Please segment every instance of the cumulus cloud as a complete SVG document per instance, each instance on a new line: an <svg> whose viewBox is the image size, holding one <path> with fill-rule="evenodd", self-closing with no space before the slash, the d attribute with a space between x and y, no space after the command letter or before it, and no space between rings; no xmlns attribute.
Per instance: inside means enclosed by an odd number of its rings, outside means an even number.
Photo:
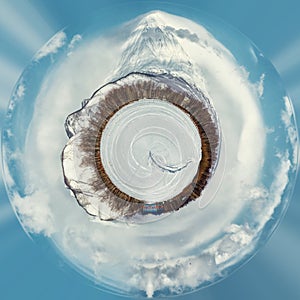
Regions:
<svg viewBox="0 0 300 300"><path fill-rule="evenodd" d="M82 39L82 36L79 34L77 34L73 36L69 44L68 45L68 49L69 51L67 55L69 55L67 56L71 55L74 49L79 43Z"/></svg>
<svg viewBox="0 0 300 300"><path fill-rule="evenodd" d="M290 171L292 167L292 163L289 158L289 154L287 150L285 153L278 154L279 164L276 169L275 172L277 176L272 183L268 192L264 191L262 196L257 203L261 204L255 208L260 208L255 210L257 222L257 227L256 229L259 233L265 225L272 217L276 208L282 203L286 202L287 200L286 196L284 196L284 192L285 192L288 185Z"/></svg>
<svg viewBox="0 0 300 300"><path fill-rule="evenodd" d="M149 298L158 290L166 288L177 294L183 289L194 288L213 280L227 267L237 262L253 250L254 241L281 201L288 182L288 176L291 164L288 152L278 160L278 166L273 175L273 181L269 187L261 184L261 178L266 148L266 131L259 100L263 92L265 75L260 76L259 84L250 82L247 71L239 64L228 49L214 38L205 28L186 19L159 12L155 12L128 24L137 31L125 29L120 41L106 35L87 42L77 36L72 37L74 42L82 41L75 51L71 43L69 47L73 52L53 70L43 82L36 103L33 118L28 132L23 159L26 163L26 176L30 191L25 197L15 195L13 202L27 231L49 235L65 257L98 282L126 291L131 288L145 291ZM158 65L163 66L168 61L168 71L188 58L189 63L183 71L176 69L174 75L182 76L190 83L204 90L216 111L222 128L222 149L219 166L201 198L158 222L144 224L92 221L64 187L60 156L67 139L64 130L64 122L67 115L80 107L81 100L88 97L109 78L118 75L115 70L122 70L122 62L126 62L126 72L135 71L148 72L154 65L136 64L141 53L132 52L129 61L125 49L137 43L138 31L143 29L145 19L149 25L150 20L165 30L175 46L168 50L176 49L173 62L168 51L152 52ZM60 32L37 54L36 60L57 51L66 43L66 33ZM288 105L282 115L282 121L289 129L292 115ZM260 226L252 227L249 210L258 212L256 222Z"/></svg>
<svg viewBox="0 0 300 300"><path fill-rule="evenodd" d="M50 198L41 191L29 196L31 200L28 200L28 197L20 197L17 193L13 198L13 204L15 207L17 212L20 216L21 222L25 225L27 230L38 234L42 233L46 236L49 236L54 233L53 216L49 207ZM43 201L40 200L43 199Z"/></svg>
<svg viewBox="0 0 300 300"><path fill-rule="evenodd" d="M22 83L18 85L16 91L16 95L19 99L20 98L24 97L26 89L24 84Z"/></svg>
<svg viewBox="0 0 300 300"><path fill-rule="evenodd" d="M60 48L65 45L66 40L66 36L65 32L61 31L56 34L37 52L35 56L35 60L38 60L42 58L51 54L57 53Z"/></svg>
<svg viewBox="0 0 300 300"><path fill-rule="evenodd" d="M281 113L281 118L285 126L287 133L287 142L290 142L291 145L293 150L292 156L294 168L298 167L297 166L298 156L298 143L299 145L298 139L297 130L294 124L294 115L292 106L288 97L283 97L284 103L284 109Z"/></svg>
<svg viewBox="0 0 300 300"><path fill-rule="evenodd" d="M235 224L231 224L226 230L227 234L219 241L218 241L216 246L210 249L211 254L215 256L214 257L216 264L222 264L228 262L231 258L236 256L240 257L241 252L250 244L254 237L254 233L247 224L243 226Z"/></svg>
<svg viewBox="0 0 300 300"><path fill-rule="evenodd" d="M196 33L192 33L187 29L176 29L172 27L168 26L167 25L166 29L171 31L175 33L179 38L184 38L188 39L193 42L199 42L200 40Z"/></svg>
<svg viewBox="0 0 300 300"><path fill-rule="evenodd" d="M262 97L264 90L264 84L265 74L262 74L258 83L257 84L257 89L259 97Z"/></svg>

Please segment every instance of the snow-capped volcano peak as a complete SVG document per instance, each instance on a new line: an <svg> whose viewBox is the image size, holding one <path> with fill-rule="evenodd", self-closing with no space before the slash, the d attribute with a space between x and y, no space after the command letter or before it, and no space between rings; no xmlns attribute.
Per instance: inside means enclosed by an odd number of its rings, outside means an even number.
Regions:
<svg viewBox="0 0 300 300"><path fill-rule="evenodd" d="M143 17L142 19L136 20L132 30L128 39L122 48L124 49L116 72L117 77L124 76L133 71L149 73L168 73L175 74L180 73L191 74L191 60L189 56L181 46L177 36L175 28L169 26L167 22L164 18L163 13L156 11Z"/></svg>
<svg viewBox="0 0 300 300"><path fill-rule="evenodd" d="M164 17L165 13L164 13L160 11L151 11L143 16L140 20L137 27L139 26L143 27L147 26L152 27L158 27L167 26L167 23L165 18Z"/></svg>
<svg viewBox="0 0 300 300"><path fill-rule="evenodd" d="M153 11L135 19L128 23L123 27L124 39L119 45L120 52L120 59L114 72L111 77L107 78L107 81L113 81L130 73L135 72L161 74L169 74L175 77L183 79L192 85L200 89L205 95L209 96L203 74L206 70L210 61L213 61L215 57L235 63L231 53L208 32L205 27L198 25L192 21L177 16L175 17L167 13L159 11Z"/></svg>

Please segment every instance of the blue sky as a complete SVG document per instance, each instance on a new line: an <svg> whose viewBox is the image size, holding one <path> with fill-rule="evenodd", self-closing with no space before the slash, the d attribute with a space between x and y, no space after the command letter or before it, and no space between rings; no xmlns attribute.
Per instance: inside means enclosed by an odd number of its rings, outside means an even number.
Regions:
<svg viewBox="0 0 300 300"><path fill-rule="evenodd" d="M11 209L2 184L0 185L0 288L1 298L14 300L20 297L27 299L65 299L66 297L76 299L119 299L119 297L106 294L97 290L69 267L46 247L41 247L29 239L20 226ZM142 7L145 11L149 5L147 1L10 1L3 0L1 4L0 19L0 123L12 89L18 77L36 51L57 31L69 24L75 24L78 18L85 19L93 12L108 7L116 13L120 13L120 9L115 8L114 3L123 5L123 9L135 11L136 7ZM273 63L280 73L294 103L297 117L300 112L300 90L298 83L300 76L300 34L299 30L300 22L297 13L299 6L296 1L289 0L285 1L252 1L244 2L231 0L226 1L178 1L177 3L200 9L217 16L231 24L249 37ZM300 224L299 216L300 206L297 195L300 191L300 183L298 179L293 199L286 216L280 226L266 246L247 265L219 284L205 290L177 299L284 299L296 299L300 297L299 279L300 275L300 262L299 258L300 244L299 230ZM166 2L157 1L158 8Z"/></svg>

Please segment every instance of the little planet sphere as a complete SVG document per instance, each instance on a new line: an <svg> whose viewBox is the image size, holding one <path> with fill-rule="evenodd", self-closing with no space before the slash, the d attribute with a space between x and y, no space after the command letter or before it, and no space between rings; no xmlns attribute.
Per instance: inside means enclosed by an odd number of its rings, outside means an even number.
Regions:
<svg viewBox="0 0 300 300"><path fill-rule="evenodd" d="M155 10L122 20L112 19L114 26L105 26L101 17L93 19L90 26L67 28L59 32L39 50L20 78L11 98L2 134L4 175L10 201L25 231L35 239L48 241L73 268L92 281L95 286L117 295L152 298L181 295L207 287L225 278L247 261L264 245L284 215L294 186L297 167L298 140L292 104L275 69L259 50L242 34L220 21L201 13L196 17L187 10L182 12L186 17Z"/></svg>

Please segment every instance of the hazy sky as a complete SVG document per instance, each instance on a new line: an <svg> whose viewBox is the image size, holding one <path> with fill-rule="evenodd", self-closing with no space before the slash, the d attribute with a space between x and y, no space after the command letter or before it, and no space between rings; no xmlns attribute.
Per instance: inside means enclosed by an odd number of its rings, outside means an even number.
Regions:
<svg viewBox="0 0 300 300"><path fill-rule="evenodd" d="M45 21L39 15L34 7L35 6L28 6L26 12L32 16L36 16L37 17L32 19L42 23L45 26L40 29L36 31L32 27L29 31L28 36L32 37L32 42L28 43L28 37L26 40L27 44L25 42L24 45L29 44L29 46L24 48L29 52L33 49L30 50L30 46L33 48L38 46L33 46L39 44L41 40L46 40L50 36L49 34L50 30L50 26L45 25ZM53 228L52 228L46 220L51 220L52 216L47 215L47 210L45 210L43 206L39 208L38 204L41 202L36 200L37 201L32 203L34 209L40 209L46 216L39 214L41 222L39 220L37 224L41 227L36 227L37 223L31 224L33 230L35 229L38 231L44 231L50 234L55 229L56 223ZM13 62L8 59L4 59L0 60L0 61L4 67L8 70L7 74L9 74L8 78L4 78L0 83L8 85L12 82L19 72L20 72L21 68L16 61ZM295 51L293 47L298 47L296 42L290 46L287 46L285 50L280 54L274 55L274 61L278 63L278 66L282 65L282 68L285 73L288 73L288 69L287 64L284 63L284 57L291 59L293 58L293 51ZM37 54L36 58L41 58L50 52L54 53L59 45L63 45L65 37L63 33L61 33L52 41L53 43L49 45ZM74 110L72 109L77 109L79 104L76 103L72 105L73 106L68 108L64 107L65 103L57 103L57 104L49 102L48 107L54 107L51 105L58 105L54 106L58 112L62 108L60 112L62 120L65 116L65 111L70 112ZM86 97L89 93L89 91L99 84L99 80L101 83L101 78L106 79L100 75L96 73L100 77L93 77L92 82L89 87L82 87L82 98ZM8 25L10 24L7 18L1 18L2 22L6 22L7 26L8 26L4 31L10 32L11 36L16 37L18 36L18 30L26 30L26 26L20 27L13 29L12 25ZM45 138L47 135L41 130L39 137L40 144L37 144L36 151L41 151L42 154L47 149L43 150L43 147L45 147L45 143L43 141L43 134ZM48 147L47 151L54 151L51 153L57 153L63 144L63 142L60 143L62 144L56 143L49 145L48 143L47 147ZM65 95L63 94L61 99L69 99L75 96L79 98L79 97L78 93L74 93L71 88L69 91L64 90ZM21 15L20 8L16 9L12 4L7 4L7 12L11 11L16 15ZM58 183L59 179L56 172L49 172L48 176L52 176L53 173L53 177L51 177L51 181ZM7 220L11 219L9 211L9 207L5 210L5 205L2 212L4 216L3 220L5 220L5 214ZM54 160L50 160L44 162L48 168L52 169L53 168L57 170L58 166L50 163ZM48 121L52 124L57 124L56 118L52 120L50 115ZM40 195L36 195L37 199L41 198L39 197L45 198L45 194L43 191ZM21 86L19 93L21 96L23 92L26 92L26 87L23 91ZM64 78L70 78L70 76L67 72L67 74L63 74ZM239 152L246 156L248 151L242 150L244 151ZM47 101L42 105L46 105L42 109L44 112L47 106ZM62 82L57 82L56 87L62 86ZM23 44L22 39L16 39L18 42ZM289 111L287 106L286 115L289 115ZM5 57L5 52L2 51L2 57ZM57 94L53 94L54 98L52 99L56 99ZM85 73L83 68L82 73L83 77ZM39 166L40 169L46 169L42 166ZM245 108L245 113L247 112L249 108ZM45 124L45 128L50 128L49 126ZM248 170L250 175L252 170ZM48 94L50 98L51 92L49 95L47 91L47 96ZM286 166L283 165L282 168L284 169ZM77 82L71 84L79 84ZM51 128L51 130L55 130L55 128ZM76 39L80 38L77 35ZM71 42L71 38L68 42L69 43ZM73 63L76 65L74 62L76 58L75 57ZM296 64L291 64L293 67ZM70 67L69 71L73 70ZM288 122L288 119L283 119ZM259 148L254 150L259 151ZM27 23L27 27L30 25ZM242 75L239 72L238 75ZM56 80L53 77L52 80ZM217 294L217 288L215 292ZM11 52L9 55L12 56ZM27 210L26 206L24 209ZM6 28L5 26L1 28ZM292 279L290 285L293 281ZM43 33L36 32L38 31ZM47 203L47 200L44 201ZM8 211L6 214L5 211ZM288 239L288 236L285 238ZM70 64L72 65L72 61ZM8 94L5 96L6 98ZM259 125L259 121L258 123L257 125ZM103 53L103 51L100 52ZM24 56L25 57L26 53ZM56 129L59 130L61 129ZM35 153L37 152L32 152ZM234 230L236 229L231 229ZM277 252L272 252L275 253Z"/></svg>

